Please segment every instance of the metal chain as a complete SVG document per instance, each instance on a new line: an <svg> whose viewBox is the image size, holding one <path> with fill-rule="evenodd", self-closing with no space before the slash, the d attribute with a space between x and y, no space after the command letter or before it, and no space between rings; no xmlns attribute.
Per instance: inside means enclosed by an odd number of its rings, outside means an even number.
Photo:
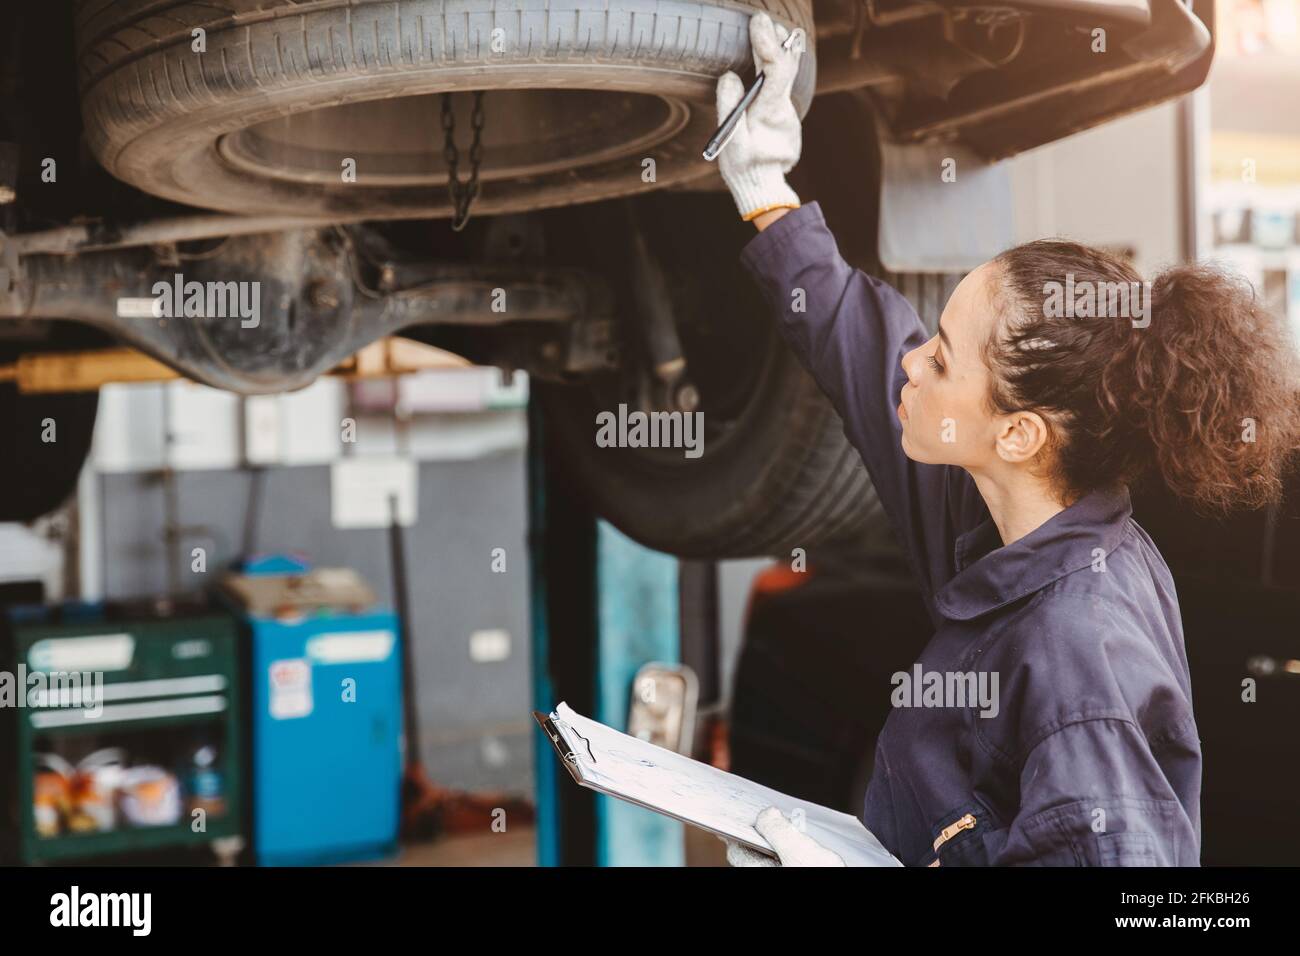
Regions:
<svg viewBox="0 0 1300 956"><path fill-rule="evenodd" d="M461 231L468 222L470 206L480 193L479 172L482 155L481 134L484 125L483 98L484 91L477 89L471 119L473 138L469 153L471 165L470 178L464 183L459 182L457 175L459 155L454 139L455 121L451 106L451 92L443 92L441 107L441 123L445 136L444 155L448 171L448 189L453 208L453 231Z"/></svg>

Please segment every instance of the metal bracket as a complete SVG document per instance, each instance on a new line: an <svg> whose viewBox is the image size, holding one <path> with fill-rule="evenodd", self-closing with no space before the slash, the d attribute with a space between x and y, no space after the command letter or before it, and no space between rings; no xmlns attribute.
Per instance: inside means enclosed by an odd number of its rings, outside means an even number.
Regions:
<svg viewBox="0 0 1300 956"><path fill-rule="evenodd" d="M0 312L21 312L21 298L24 285L24 276L16 245L4 232L0 229Z"/></svg>

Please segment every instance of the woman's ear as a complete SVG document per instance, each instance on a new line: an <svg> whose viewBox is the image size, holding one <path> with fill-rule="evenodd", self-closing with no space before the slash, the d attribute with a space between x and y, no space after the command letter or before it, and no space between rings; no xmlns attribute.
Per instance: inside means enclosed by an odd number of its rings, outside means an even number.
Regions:
<svg viewBox="0 0 1300 956"><path fill-rule="evenodd" d="M1047 423L1038 413L1031 411L1017 411L1000 417L995 438L995 447L999 457L1009 463L1019 463L1031 460L1047 442L1048 436Z"/></svg>

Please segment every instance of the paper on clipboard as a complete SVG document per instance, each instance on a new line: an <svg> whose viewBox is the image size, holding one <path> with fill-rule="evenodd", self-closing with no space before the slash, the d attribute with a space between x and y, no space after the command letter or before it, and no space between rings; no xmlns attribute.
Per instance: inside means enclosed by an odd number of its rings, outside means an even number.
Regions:
<svg viewBox="0 0 1300 956"><path fill-rule="evenodd" d="M775 852L751 824L766 806L776 806L788 817L802 810L804 832L842 857L849 866L903 866L854 816L796 798L626 734L578 714L562 701L550 715L535 711L534 716L554 744L566 768L578 784L645 807L736 841L772 857Z"/></svg>

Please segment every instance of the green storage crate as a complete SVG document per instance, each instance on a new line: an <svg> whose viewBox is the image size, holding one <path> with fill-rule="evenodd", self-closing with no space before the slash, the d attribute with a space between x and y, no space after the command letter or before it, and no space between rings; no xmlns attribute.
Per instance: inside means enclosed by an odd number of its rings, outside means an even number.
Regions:
<svg viewBox="0 0 1300 956"><path fill-rule="evenodd" d="M40 694L41 677L29 678L24 706L6 707L6 748L13 771L9 817L17 832L17 856L24 864L67 861L209 844L229 857L243 846L243 697L240 683L238 623L226 613L205 609L162 615L141 613L139 608L73 605L54 609L15 608L7 614L6 668L15 681L22 671L44 675L48 692ZM63 824L56 835L38 833L34 803L37 754L53 753L73 764L90 750L122 747L130 764L156 766L173 774L181 786L179 822L171 824L129 825L118 812L112 829L75 833ZM58 694L50 683L52 674L102 673L102 713L88 717L85 699L78 708L73 682L65 676ZM204 829L197 829L189 800L196 790L211 795L218 790L222 800L205 802ZM194 771L192 756L203 747L217 759L203 771Z"/></svg>

